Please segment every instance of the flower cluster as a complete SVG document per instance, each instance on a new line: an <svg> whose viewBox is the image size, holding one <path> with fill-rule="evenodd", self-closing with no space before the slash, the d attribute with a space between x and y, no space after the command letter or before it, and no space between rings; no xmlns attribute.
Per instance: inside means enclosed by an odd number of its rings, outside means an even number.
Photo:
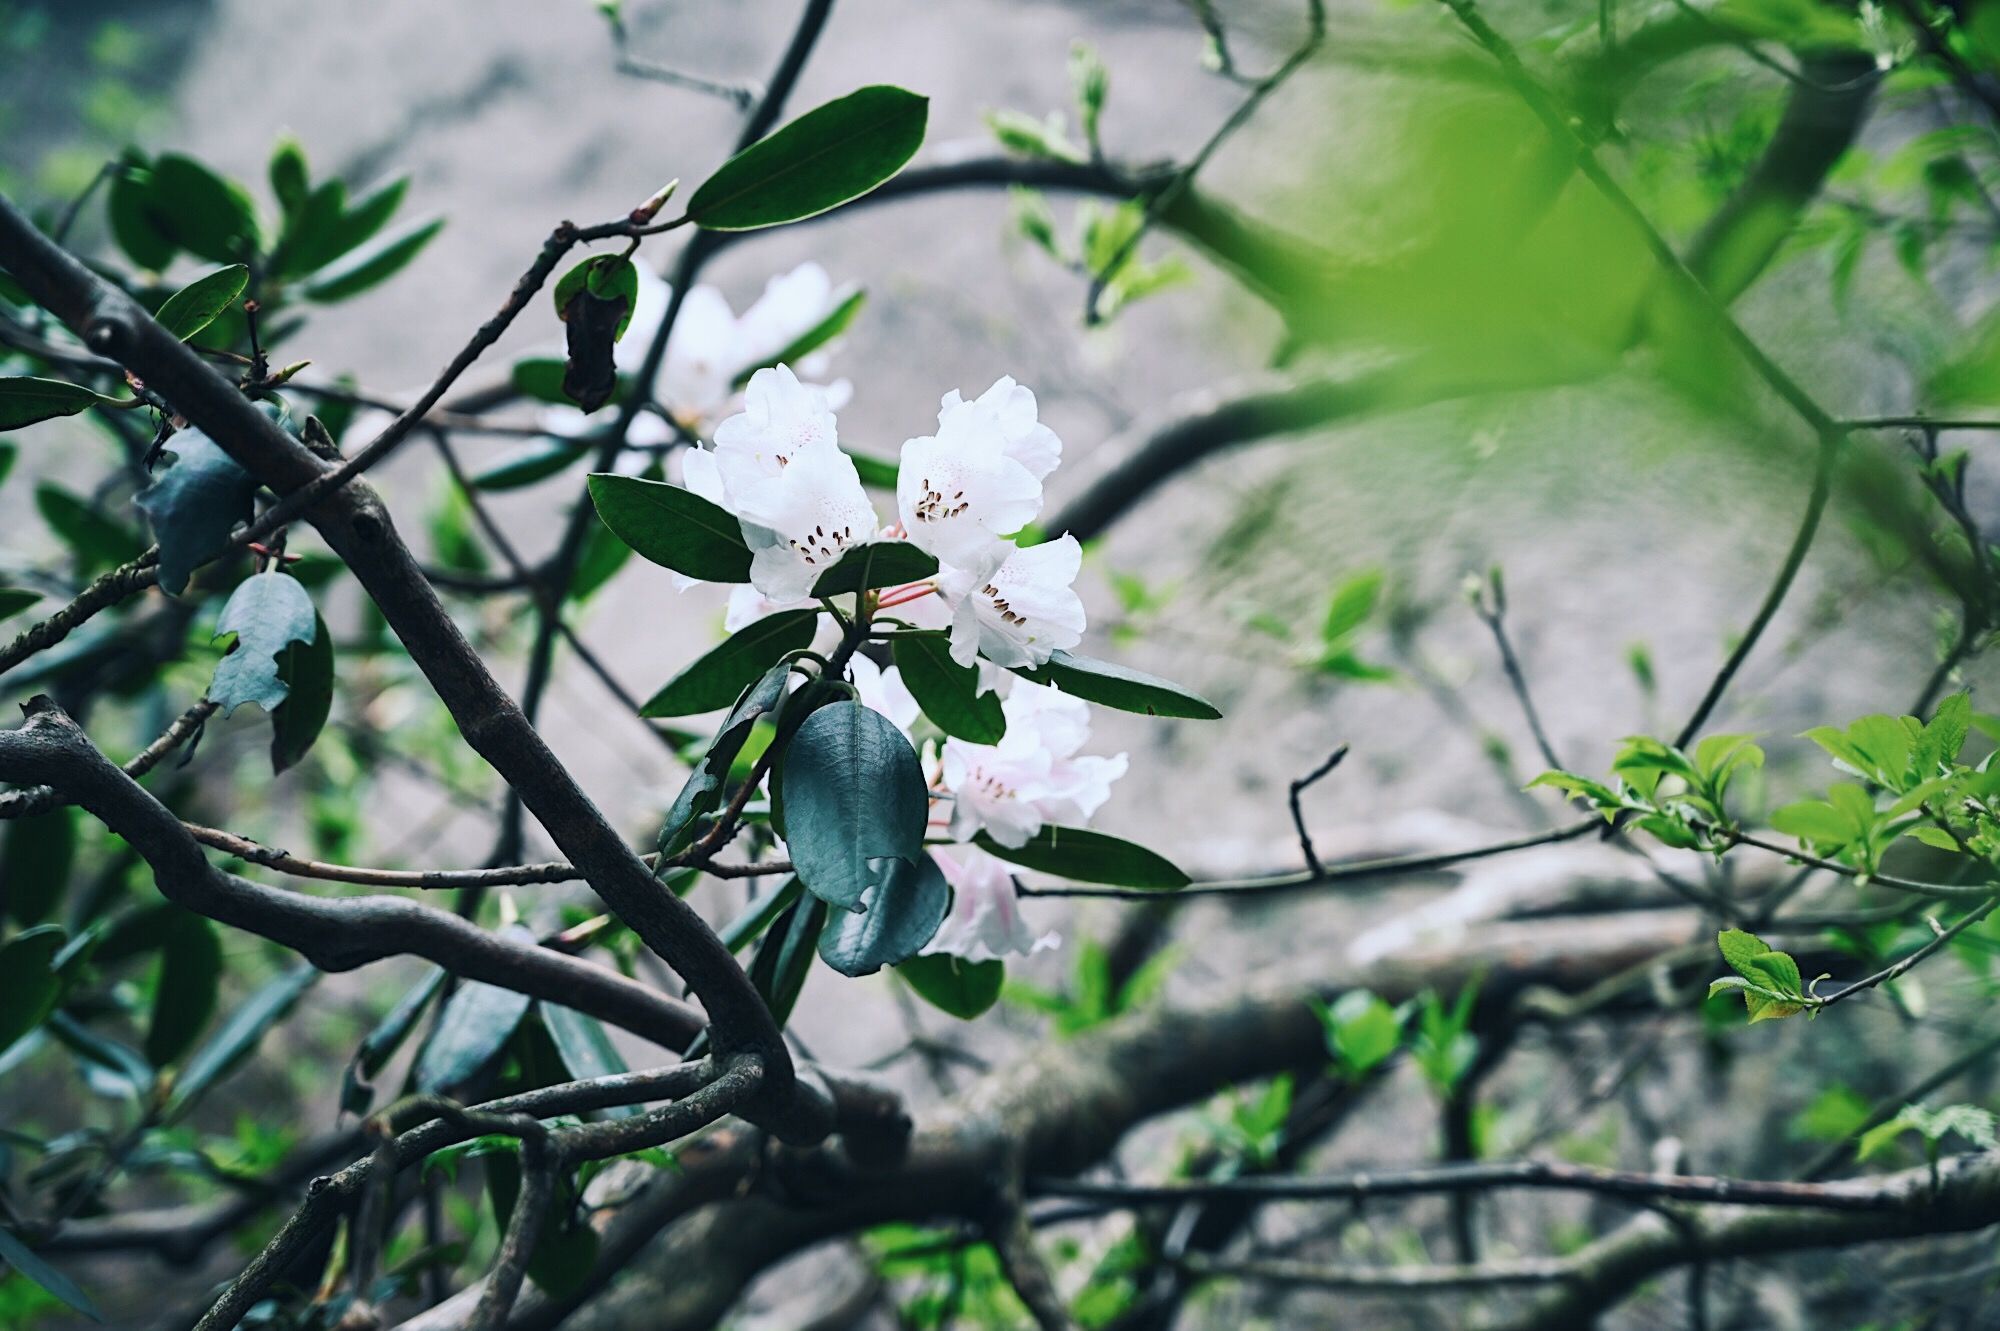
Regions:
<svg viewBox="0 0 2000 1331"><path fill-rule="evenodd" d="M716 425L711 446L689 449L681 461L684 485L734 516L752 553L749 585L733 592L728 620L731 632L771 612L810 603L810 589L846 552L878 538L907 540L939 561L935 576L879 593L877 607L917 629L949 629L951 657L964 668L979 664L982 691L1005 689L1003 738L992 746L951 738L924 753L938 814L932 826L958 843L983 834L1002 847L1022 847L1048 824L1087 824L1126 769L1126 757L1083 756L1090 718L1084 701L1004 672L1047 664L1055 651L1077 645L1086 626L1083 604L1074 589L1082 553L1073 537L1023 547L1014 540L1043 510L1043 483L1061 460L1062 442L1039 420L1034 393L1005 376L971 402L955 391L942 398L935 433L907 440L900 453L896 523L883 530L851 458L839 448L834 396L781 364L752 375L740 411ZM1056 935L1035 935L1021 918L1009 867L983 849L964 845L932 853L955 892L951 914L927 949L979 960L1054 946ZM897 673L858 657L851 665L859 700L910 733L920 710Z"/></svg>
<svg viewBox="0 0 2000 1331"><path fill-rule="evenodd" d="M1039 420L1033 393L1004 377L973 402L952 391L943 398L936 433L904 443L898 476L898 525L890 529L940 561L937 576L884 594L881 603L920 627L950 628L952 657L966 667L982 657L994 667L1023 668L1045 664L1054 651L1077 645L1086 626L1083 605L1073 588L1082 550L1071 536L1023 548L1010 539L1040 515L1044 480L1060 461L1061 443ZM851 459L839 449L833 401L826 389L801 381L788 366L782 365L752 375L742 411L717 425L712 447L690 450L682 464L686 487L735 515L753 555L750 590L732 600L731 627L805 598L815 580L849 550L876 537L879 523Z"/></svg>

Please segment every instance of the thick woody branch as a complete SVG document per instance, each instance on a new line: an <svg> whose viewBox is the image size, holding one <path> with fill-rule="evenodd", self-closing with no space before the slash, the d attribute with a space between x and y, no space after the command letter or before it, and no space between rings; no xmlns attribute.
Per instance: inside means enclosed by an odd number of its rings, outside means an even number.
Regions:
<svg viewBox="0 0 2000 1331"><path fill-rule="evenodd" d="M187 909L278 942L328 971L346 970L397 955L420 955L463 977L498 985L585 1011L671 1049L683 1048L706 1024L700 1012L615 972L547 949L525 945L487 931L451 913L395 897L321 898L285 892L229 876L209 863L198 844L171 812L96 749L82 730L47 699L39 697L26 704L27 724L0 734L0 778L54 786L127 841L150 866L162 895Z"/></svg>
<svg viewBox="0 0 2000 1331"><path fill-rule="evenodd" d="M760 1121L785 1138L815 1141L833 1126L819 1097L794 1095L791 1062L775 1023L743 971L695 911L662 887L563 767L457 628L371 488L357 478L324 497L304 515L351 568L436 691L471 746L492 764L608 906L649 946L681 974L711 1014L717 1050L758 1052L767 1076ZM314 483L328 467L123 294L108 286L35 228L9 201L0 198L0 260L28 292L78 333L93 349L123 364L206 432L240 464L283 496Z"/></svg>

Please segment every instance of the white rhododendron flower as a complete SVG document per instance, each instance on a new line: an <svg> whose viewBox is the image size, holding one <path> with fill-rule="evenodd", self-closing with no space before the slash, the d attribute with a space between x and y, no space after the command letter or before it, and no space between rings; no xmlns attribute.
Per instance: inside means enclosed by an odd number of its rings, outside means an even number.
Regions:
<svg viewBox="0 0 2000 1331"><path fill-rule="evenodd" d="M780 601L767 596L751 584L739 584L732 587L725 615L724 630L731 634L760 620L782 612L815 607L816 603L809 596ZM697 580L687 578L690 586Z"/></svg>
<svg viewBox="0 0 2000 1331"><path fill-rule="evenodd" d="M752 553L751 583L759 593L775 601L804 598L818 577L848 549L872 538L878 521L851 459L837 447L836 420L821 388L801 383L787 366L757 371L748 385L745 410L718 425L713 449L690 449L681 464L686 488L735 514Z"/></svg>
<svg viewBox="0 0 2000 1331"><path fill-rule="evenodd" d="M935 936L923 949L924 954L946 953L977 963L1014 954L1025 956L1060 945L1059 935L1051 931L1037 936L1021 916L1016 886L1006 864L982 850L970 848L954 851L933 850L931 854L954 891L951 909Z"/></svg>
<svg viewBox="0 0 2000 1331"><path fill-rule="evenodd" d="M884 669L865 656L857 654L850 662L850 675L860 703L887 718L908 736L921 714L919 705L902 680L899 670L894 666Z"/></svg>
<svg viewBox="0 0 2000 1331"><path fill-rule="evenodd" d="M996 746L978 745L953 738L945 742L942 758L942 783L951 798L949 831L954 840L966 841L983 831L1003 846L1016 847L1026 844L1046 824L1084 826L1109 797L1111 784L1126 773L1128 762L1123 753L1110 757L1078 756L1089 735L1088 704L1054 688L1018 680L1003 704L1007 732Z"/></svg>
<svg viewBox="0 0 2000 1331"><path fill-rule="evenodd" d="M1044 665L1055 651L1079 644L1086 625L1083 605L1073 586L1081 565L1081 547L1072 536L1066 536L1027 549L1001 545L996 558L974 567L942 566L938 582L939 592L953 609L950 654L962 666L971 666L978 655L1005 669Z"/></svg>
<svg viewBox="0 0 2000 1331"><path fill-rule="evenodd" d="M950 566L976 566L991 559L1003 540L1038 517L1043 501L1042 481L1060 460L1061 444L1052 431L1037 422L1034 395L1005 376L970 404L954 391L943 397L936 435L907 440L902 449L898 483L899 516L912 542Z"/></svg>

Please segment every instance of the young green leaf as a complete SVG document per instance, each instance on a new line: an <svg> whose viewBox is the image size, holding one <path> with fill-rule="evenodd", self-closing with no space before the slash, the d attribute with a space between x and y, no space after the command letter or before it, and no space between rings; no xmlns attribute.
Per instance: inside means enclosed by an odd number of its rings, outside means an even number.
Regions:
<svg viewBox="0 0 2000 1331"><path fill-rule="evenodd" d="M813 639L819 612L812 608L774 614L748 625L681 671L641 707L642 717L674 717L712 711L731 705L746 686L789 654L808 647Z"/></svg>
<svg viewBox="0 0 2000 1331"><path fill-rule="evenodd" d="M232 264L216 270L177 291L156 312L155 319L179 340L186 341L207 327L242 295L248 284L249 276L248 268L241 264Z"/></svg>
<svg viewBox="0 0 2000 1331"><path fill-rule="evenodd" d="M895 967L896 973L922 998L936 1008L962 1020L971 1020L981 1015L998 1001L1005 981L1005 965L999 958L975 963L946 953L915 956Z"/></svg>
<svg viewBox="0 0 2000 1331"><path fill-rule="evenodd" d="M928 99L896 87L877 85L862 89L812 110L727 161L689 199L686 216L698 226L712 230L750 230L801 220L822 213L874 189L898 172L922 143L927 117Z"/></svg>
<svg viewBox="0 0 2000 1331"><path fill-rule="evenodd" d="M866 300L866 291L856 290L847 296L815 325L800 334L778 351L743 367L734 377L733 386L741 390L757 370L783 364L796 366L799 361L837 337L849 327Z"/></svg>
<svg viewBox="0 0 2000 1331"><path fill-rule="evenodd" d="M289 687L279 676L279 657L291 642L311 642L317 633L318 616L304 587L287 573L268 572L245 578L225 605L217 625L217 638L234 632L236 643L219 663L207 696L228 714L245 702L254 702L270 713L288 697Z"/></svg>
<svg viewBox="0 0 2000 1331"><path fill-rule="evenodd" d="M154 160L138 200L139 210L155 230L178 248L215 263L236 263L256 254L261 244L255 206L243 189L188 156L166 153Z"/></svg>
<svg viewBox="0 0 2000 1331"><path fill-rule="evenodd" d="M0 377L0 431L19 429L46 420L78 414L103 399L96 393L80 386L56 380L31 377Z"/></svg>
<svg viewBox="0 0 2000 1331"><path fill-rule="evenodd" d="M400 234L354 254L344 261L323 271L304 291L307 298L319 303L333 303L353 297L387 280L413 261L443 227L443 218L413 226Z"/></svg>
<svg viewBox="0 0 2000 1331"><path fill-rule="evenodd" d="M662 566L704 581L739 583L749 581L751 555L735 516L686 489L666 483L607 473L593 473L587 483L599 517L610 530L642 557Z"/></svg>
<svg viewBox="0 0 2000 1331"><path fill-rule="evenodd" d="M859 703L841 700L812 712L792 736L782 763L786 840L801 881L814 896L851 911L860 911L863 894L876 877L870 862L886 859L912 860L920 856L928 813L928 792L916 753L901 732L886 718Z"/></svg>
<svg viewBox="0 0 2000 1331"><path fill-rule="evenodd" d="M1188 690L1165 679L1057 649L1046 666L1014 672L1038 683L1051 685L1084 700L1130 712L1156 716L1195 719L1219 719L1222 714L1211 702Z"/></svg>
<svg viewBox="0 0 2000 1331"><path fill-rule="evenodd" d="M1097 831L1047 825L1021 847L1004 846L983 832L976 837L977 844L997 857L1022 866L1077 881L1150 889L1171 890L1189 885L1188 875L1163 857L1143 847Z"/></svg>
<svg viewBox="0 0 2000 1331"><path fill-rule="evenodd" d="M979 692L979 669L961 666L950 657L948 636L940 632L900 635L893 641L893 655L902 679L923 712L945 734L977 744L995 745L1004 737L1006 726L1000 699L994 692Z"/></svg>

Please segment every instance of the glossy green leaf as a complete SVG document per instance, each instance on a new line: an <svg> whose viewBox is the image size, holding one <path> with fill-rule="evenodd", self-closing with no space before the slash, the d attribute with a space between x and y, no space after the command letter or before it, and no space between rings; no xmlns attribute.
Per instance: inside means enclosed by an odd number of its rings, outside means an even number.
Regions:
<svg viewBox="0 0 2000 1331"><path fill-rule="evenodd" d="M733 386L741 390L757 370L783 364L796 367L798 362L837 337L849 327L866 301L866 291L855 290L818 322L773 354L743 367L733 379Z"/></svg>
<svg viewBox="0 0 2000 1331"><path fill-rule="evenodd" d="M975 963L944 952L917 956L896 966L896 972L921 997L933 1006L959 1019L970 1020L980 1016L997 1002L1005 982L1005 964L997 958Z"/></svg>
<svg viewBox="0 0 2000 1331"><path fill-rule="evenodd" d="M287 214L295 213L305 205L310 195L309 168L302 145L293 137L287 135L280 138L268 162L267 175L274 196Z"/></svg>
<svg viewBox="0 0 2000 1331"><path fill-rule="evenodd" d="M621 540L646 559L691 577L708 581L738 583L749 580L751 556L737 519L718 506L679 486L608 473L593 473L587 481L599 517Z"/></svg>
<svg viewBox="0 0 2000 1331"><path fill-rule="evenodd" d="M812 596L819 598L918 581L937 574L938 560L907 541L884 540L869 542L852 548L814 581Z"/></svg>
<svg viewBox="0 0 2000 1331"><path fill-rule="evenodd" d="M280 676L278 658L292 642L310 642L318 632L318 615L302 584L284 572L268 572L245 578L225 605L217 625L217 636L236 633L236 644L219 663L207 696L228 714L247 701L256 703L269 713L287 698L290 688Z"/></svg>
<svg viewBox="0 0 2000 1331"><path fill-rule="evenodd" d="M66 931L55 925L43 925L20 932L0 948L0 1050L5 1050L44 1022L53 1010L61 992L62 980L55 967L55 959L67 939Z"/></svg>
<svg viewBox="0 0 2000 1331"><path fill-rule="evenodd" d="M305 993L321 978L322 972L310 963L296 963L264 983L229 1014L212 1036L190 1055L175 1080L165 1116L170 1123L193 1106L214 1084L255 1053L264 1035L284 1019Z"/></svg>
<svg viewBox="0 0 2000 1331"><path fill-rule="evenodd" d="M533 400L553 405L569 405L569 399L561 388L566 363L560 358L540 356L522 358L514 363L510 371L510 382L515 391Z"/></svg>
<svg viewBox="0 0 2000 1331"><path fill-rule="evenodd" d="M179 908L165 917L160 967L143 1053L156 1068L172 1064L195 1043L213 1015L217 1002L223 961L219 936L212 920Z"/></svg>
<svg viewBox="0 0 2000 1331"><path fill-rule="evenodd" d="M273 733L271 752L274 773L283 773L305 756L323 728L330 712L335 680L335 656L331 635L322 617L315 616L315 630L311 640L293 642L278 652L276 659L278 681L288 688L284 700L272 711Z"/></svg>
<svg viewBox="0 0 2000 1331"><path fill-rule="evenodd" d="M72 1281L30 1250L20 1238L4 1228L0 1228L0 1260L71 1308L92 1320L102 1322L102 1316L91 1299Z"/></svg>
<svg viewBox="0 0 2000 1331"><path fill-rule="evenodd" d="M935 935L951 904L951 889L935 861L927 854L914 860L892 859L879 864L875 880L864 889L860 912L831 911L817 946L822 959L835 970L850 977L864 976L914 957Z"/></svg>
<svg viewBox="0 0 2000 1331"><path fill-rule="evenodd" d="M305 289L306 298L321 303L333 303L353 297L389 279L413 261L444 225L443 219L435 219L415 226L358 252L321 272Z"/></svg>
<svg viewBox="0 0 2000 1331"><path fill-rule="evenodd" d="M1100 832L1048 825L1021 847L1005 847L982 832L976 839L977 844L999 858L1018 865L1076 881L1141 888L1169 890L1187 886L1191 880L1181 869L1151 850Z"/></svg>
<svg viewBox="0 0 2000 1331"><path fill-rule="evenodd" d="M160 586L172 595L183 593L194 570L227 550L234 527L252 518L257 481L204 433L190 426L169 438L151 484L135 498L135 504L148 519L160 551Z"/></svg>
<svg viewBox="0 0 2000 1331"><path fill-rule="evenodd" d="M249 277L248 267L235 263L216 270L180 289L163 304L155 314L156 320L179 340L186 341L204 329L235 302L247 288Z"/></svg>
<svg viewBox="0 0 2000 1331"><path fill-rule="evenodd" d="M76 415L99 401L99 394L80 386L53 379L29 377L0 377L0 430L13 430L54 418Z"/></svg>
<svg viewBox="0 0 2000 1331"><path fill-rule="evenodd" d="M712 711L731 705L745 687L786 656L810 646L817 626L818 610L804 609L774 614L744 627L681 671L641 707L642 717L674 717Z"/></svg>
<svg viewBox="0 0 2000 1331"><path fill-rule="evenodd" d="M979 745L997 744L1005 734L1005 719L1000 698L993 692L979 693L979 668L961 666L950 656L948 635L941 632L899 635L893 642L893 656L903 682L924 713L945 734Z"/></svg>
<svg viewBox="0 0 2000 1331"><path fill-rule="evenodd" d="M1164 679L1127 668L1058 650L1044 667L1015 671L1035 682L1052 685L1071 695L1117 709L1141 714L1192 719L1220 719L1221 713L1213 704L1193 692Z"/></svg>
<svg viewBox="0 0 2000 1331"><path fill-rule="evenodd" d="M22 925L34 925L47 918L62 898L72 870L77 840L77 809L66 807L7 822L0 839L0 897L7 915Z"/></svg>
<svg viewBox="0 0 2000 1331"><path fill-rule="evenodd" d="M872 190L896 174L922 144L927 118L928 99L899 88L876 84L814 109L730 159L691 196L686 213L694 223L711 230L749 230L813 217Z"/></svg>
<svg viewBox="0 0 2000 1331"><path fill-rule="evenodd" d="M786 840L799 876L810 893L849 910L859 910L864 892L877 875L870 862L886 859L915 860L920 854L928 813L928 792L917 757L907 738L888 719L858 703L841 700L811 713L792 736L782 763Z"/></svg>

